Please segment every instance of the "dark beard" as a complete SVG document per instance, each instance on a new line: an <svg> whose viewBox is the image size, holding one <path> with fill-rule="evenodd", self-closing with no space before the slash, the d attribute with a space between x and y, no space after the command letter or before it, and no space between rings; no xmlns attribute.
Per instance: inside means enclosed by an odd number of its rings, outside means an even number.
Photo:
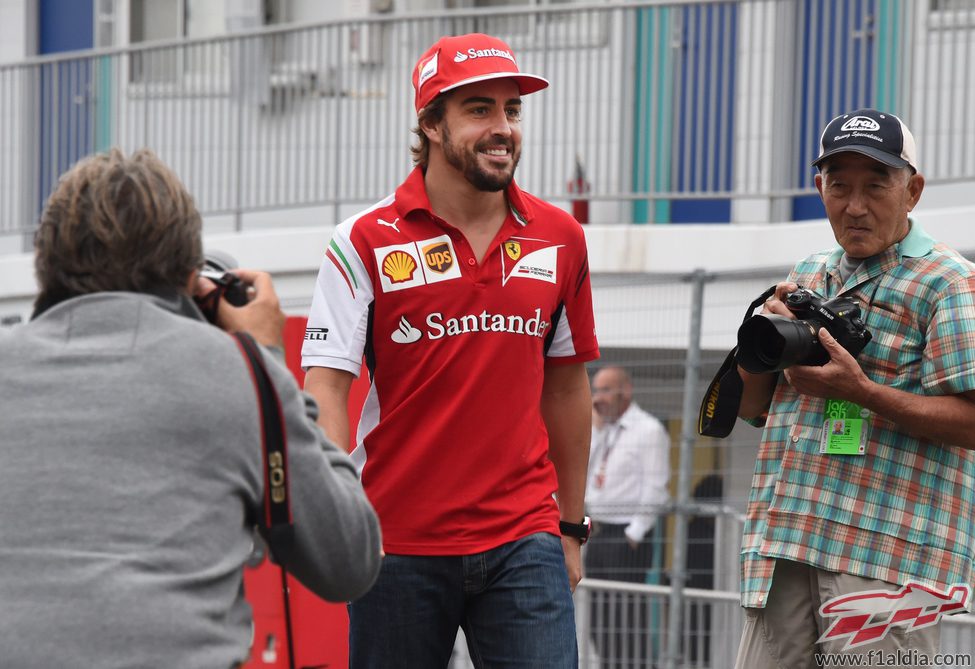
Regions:
<svg viewBox="0 0 975 669"><path fill-rule="evenodd" d="M450 165L462 173L467 180L478 190L488 192L497 192L506 189L513 179L514 172L520 159L520 151L514 152L512 166L509 172L501 173L484 171L477 163L477 145L473 152L466 152L453 146L447 124L443 122L442 129L442 147L445 158ZM505 144L512 148L511 142L507 140L500 140Z"/></svg>

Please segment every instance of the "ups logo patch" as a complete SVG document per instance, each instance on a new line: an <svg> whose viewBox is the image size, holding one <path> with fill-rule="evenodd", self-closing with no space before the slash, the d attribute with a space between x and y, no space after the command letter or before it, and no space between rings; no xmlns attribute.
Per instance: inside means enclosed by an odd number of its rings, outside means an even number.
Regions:
<svg viewBox="0 0 975 669"><path fill-rule="evenodd" d="M424 247L422 250L425 263L429 269L440 274L447 272L454 264L450 245L445 242L439 242Z"/></svg>

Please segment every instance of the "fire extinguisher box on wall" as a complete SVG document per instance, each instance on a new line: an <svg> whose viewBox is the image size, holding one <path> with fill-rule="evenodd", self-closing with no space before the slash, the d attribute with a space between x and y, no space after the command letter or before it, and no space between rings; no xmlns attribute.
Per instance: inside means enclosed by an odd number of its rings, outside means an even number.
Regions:
<svg viewBox="0 0 975 669"><path fill-rule="evenodd" d="M589 224L589 201L586 196L589 192L591 187L590 183L586 180L585 169L578 155L576 160L574 177L568 183L567 188L569 193L575 197L571 200L572 214L575 219L581 224Z"/></svg>

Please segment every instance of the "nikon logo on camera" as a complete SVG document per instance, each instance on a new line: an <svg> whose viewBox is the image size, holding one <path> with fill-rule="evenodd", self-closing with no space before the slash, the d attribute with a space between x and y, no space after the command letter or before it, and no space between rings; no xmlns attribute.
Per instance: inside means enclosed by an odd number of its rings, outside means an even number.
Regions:
<svg viewBox="0 0 975 669"><path fill-rule="evenodd" d="M717 405L717 401L720 389L720 382L713 386L708 396L706 404L706 410L705 414L708 419L713 419Z"/></svg>

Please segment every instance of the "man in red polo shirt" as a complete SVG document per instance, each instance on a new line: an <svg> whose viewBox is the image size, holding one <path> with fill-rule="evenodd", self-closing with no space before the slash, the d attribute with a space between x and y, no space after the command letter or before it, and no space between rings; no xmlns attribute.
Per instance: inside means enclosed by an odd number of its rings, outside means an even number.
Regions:
<svg viewBox="0 0 975 669"><path fill-rule="evenodd" d="M349 605L352 667L446 667L459 625L463 628L477 666L576 667L577 657L571 592L581 578L580 547L589 534L583 508L591 420L589 387L584 363L597 357L586 249L582 229L569 214L519 189L512 179L521 153L521 96L549 86L544 78L520 72L509 46L495 37L475 34L440 39L420 58L413 72L418 144L412 148L416 167L394 194L338 225L320 269L303 349L307 389L321 405L320 424L335 442L351 447L367 493L381 520L386 556L379 580L370 593ZM347 410L349 389L365 355L371 384L356 436L350 437Z"/></svg>

